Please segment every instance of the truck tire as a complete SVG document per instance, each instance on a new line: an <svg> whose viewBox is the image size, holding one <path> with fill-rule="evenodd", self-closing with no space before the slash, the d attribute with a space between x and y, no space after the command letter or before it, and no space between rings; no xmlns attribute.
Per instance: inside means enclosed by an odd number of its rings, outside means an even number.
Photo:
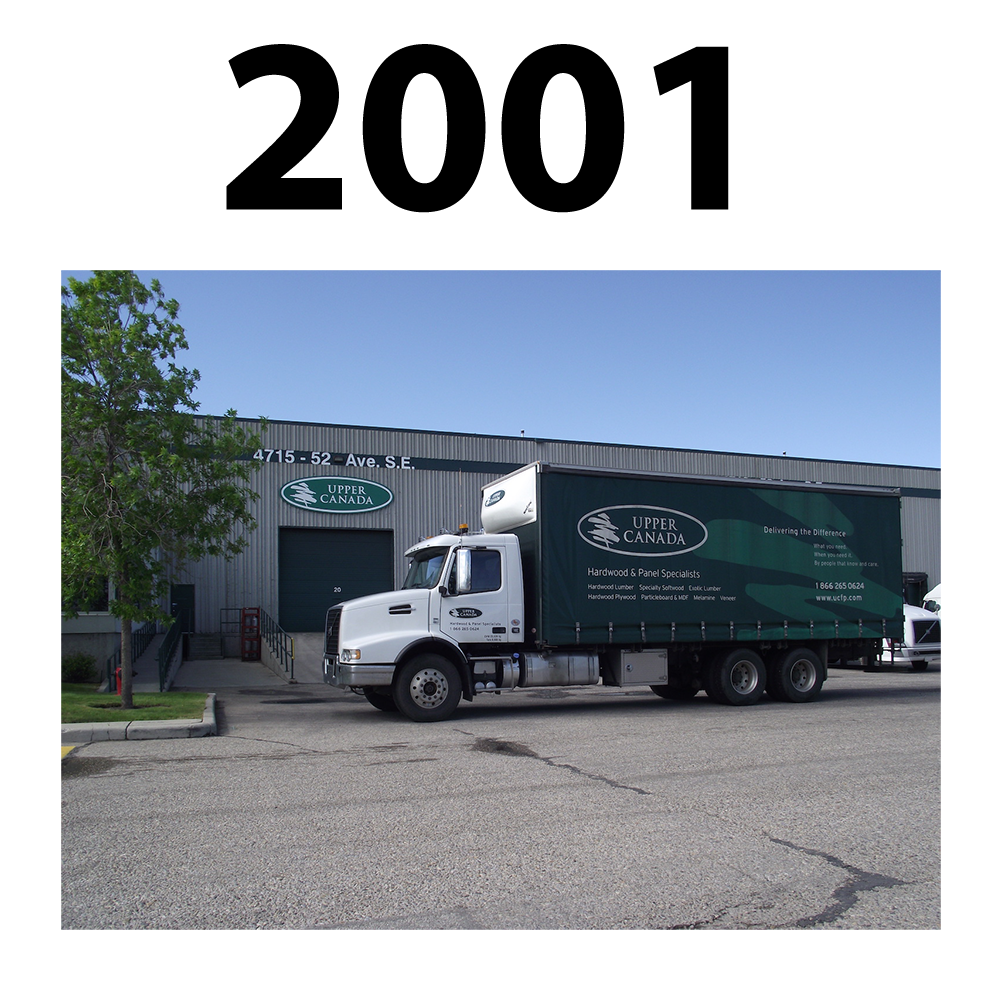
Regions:
<svg viewBox="0 0 1000 1000"><path fill-rule="evenodd" d="M780 652L769 665L766 687L768 695L774 700L800 703L812 700L818 695L823 683L823 671L821 658L814 652L806 647Z"/></svg>
<svg viewBox="0 0 1000 1000"><path fill-rule="evenodd" d="M462 694L461 678L457 669L446 657L428 653L416 656L402 667L395 678L392 690L395 704L404 715L417 722L432 722L445 720L455 711Z"/></svg>
<svg viewBox="0 0 1000 1000"><path fill-rule="evenodd" d="M764 691L767 677L766 669L760 655L749 649L738 649L721 653L705 669L705 690L711 700L717 704L739 706L752 705L760 699Z"/></svg>
<svg viewBox="0 0 1000 1000"><path fill-rule="evenodd" d="M910 665L912 670L916 672L926 671L928 666L927 661L915 660L917 661L911 661Z"/></svg>
<svg viewBox="0 0 1000 1000"><path fill-rule="evenodd" d="M362 690L363 695L371 705L383 712L394 712L398 711L397 707L393 698L391 688L387 687L364 687Z"/></svg>

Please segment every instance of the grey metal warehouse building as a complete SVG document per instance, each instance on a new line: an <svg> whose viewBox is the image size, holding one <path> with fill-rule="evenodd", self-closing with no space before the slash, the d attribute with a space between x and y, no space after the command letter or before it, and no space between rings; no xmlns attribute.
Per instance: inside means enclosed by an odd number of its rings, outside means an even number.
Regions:
<svg viewBox="0 0 1000 1000"><path fill-rule="evenodd" d="M913 575L911 598L940 582L940 469L517 437L509 437L269 420L262 449L253 460L252 486L260 496L256 511L258 524L245 551L231 562L210 559L189 567L172 582L172 603L188 609L190 631L217 634L226 608L259 607L290 633L322 631L326 607L345 599L395 587L405 572L404 551L422 537L466 523L478 528L479 490L487 482L534 460L584 467L803 482L893 487L901 490L904 574ZM84 616L63 631L113 631L115 622ZM256 430L257 421L243 421Z"/></svg>

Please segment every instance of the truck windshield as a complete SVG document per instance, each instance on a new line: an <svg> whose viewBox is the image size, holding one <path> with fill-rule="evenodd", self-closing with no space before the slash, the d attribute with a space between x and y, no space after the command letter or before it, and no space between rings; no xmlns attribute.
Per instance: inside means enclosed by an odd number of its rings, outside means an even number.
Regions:
<svg viewBox="0 0 1000 1000"><path fill-rule="evenodd" d="M449 551L447 547L425 549L415 554L410 565L402 589L431 589L437 584L446 557Z"/></svg>

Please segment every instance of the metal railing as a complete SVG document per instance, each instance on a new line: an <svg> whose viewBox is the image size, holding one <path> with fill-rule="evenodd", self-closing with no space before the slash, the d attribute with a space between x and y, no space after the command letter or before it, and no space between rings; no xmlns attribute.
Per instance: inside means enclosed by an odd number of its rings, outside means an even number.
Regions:
<svg viewBox="0 0 1000 1000"><path fill-rule="evenodd" d="M221 608L219 618L219 631L222 637L221 643L223 656L227 657L239 654L239 642L241 623L241 608ZM235 653L230 652L227 646L227 638L235 639Z"/></svg>
<svg viewBox="0 0 1000 1000"><path fill-rule="evenodd" d="M261 639L266 643L274 658L288 676L290 682L294 681L294 638L282 629L262 608L260 615ZM227 636L240 638L242 608L221 608L220 613L220 632L223 636L224 645Z"/></svg>
<svg viewBox="0 0 1000 1000"><path fill-rule="evenodd" d="M267 644L275 658L289 676L289 681L294 683L294 640L292 636L280 628L267 613L261 610L261 637Z"/></svg>
<svg viewBox="0 0 1000 1000"><path fill-rule="evenodd" d="M132 653L133 665L146 650L156 634L156 621L147 621L139 628L132 631ZM109 692L115 692L117 688L117 680L116 673L121 664L121 644L120 639L117 649L106 661L106 674Z"/></svg>
<svg viewBox="0 0 1000 1000"><path fill-rule="evenodd" d="M158 663L159 691L164 691L174 653L182 636L181 622L177 620L170 627L158 651Z"/></svg>

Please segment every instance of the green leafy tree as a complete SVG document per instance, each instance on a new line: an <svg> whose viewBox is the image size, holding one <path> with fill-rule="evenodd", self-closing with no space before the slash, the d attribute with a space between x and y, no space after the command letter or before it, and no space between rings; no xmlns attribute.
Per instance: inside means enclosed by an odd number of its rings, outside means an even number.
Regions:
<svg viewBox="0 0 1000 1000"><path fill-rule="evenodd" d="M200 377L198 371L177 366L174 358L189 346L177 319L179 303L165 297L157 279L147 289L131 271L95 271L87 282L69 278L62 290L62 532L63 614L68 617L102 596L107 585L110 613L121 619L122 707L132 708L132 623L139 620L171 621L161 606L172 575L185 564L208 555L231 558L246 546L248 533L257 526L250 509L257 496L248 485L249 463L237 460L260 447L260 438L236 421L233 409L221 417L199 417L191 395Z"/></svg>

